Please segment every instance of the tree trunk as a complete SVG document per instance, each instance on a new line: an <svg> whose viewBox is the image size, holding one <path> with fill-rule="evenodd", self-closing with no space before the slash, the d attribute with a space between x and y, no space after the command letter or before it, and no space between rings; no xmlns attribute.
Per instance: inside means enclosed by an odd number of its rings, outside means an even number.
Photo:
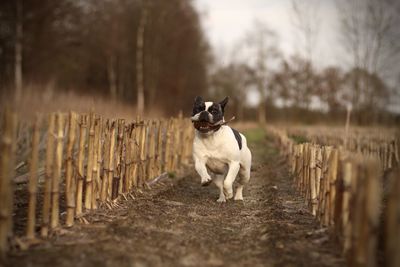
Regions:
<svg viewBox="0 0 400 267"><path fill-rule="evenodd" d="M109 59L108 66L108 73L109 87L111 98L115 101L117 97L117 81L115 67L116 67L115 56L113 55L111 55Z"/></svg>
<svg viewBox="0 0 400 267"><path fill-rule="evenodd" d="M261 126L265 126L266 122L266 107L265 109L266 101L263 99L261 99L258 108L258 122L260 125Z"/></svg>
<svg viewBox="0 0 400 267"><path fill-rule="evenodd" d="M243 121L244 119L244 109L242 100L238 100L240 101L237 101L237 112L236 117L238 121Z"/></svg>
<svg viewBox="0 0 400 267"><path fill-rule="evenodd" d="M258 82L258 89L260 96L260 101L258 107L258 122L260 125L261 126L265 126L266 122L266 94L263 87L264 82L262 80Z"/></svg>
<svg viewBox="0 0 400 267"><path fill-rule="evenodd" d="M137 34L137 48L136 55L137 87L137 110L138 114L143 114L144 110L144 50L144 37L145 29L147 21L147 12L148 14L147 8L144 3L142 10L139 24Z"/></svg>
<svg viewBox="0 0 400 267"><path fill-rule="evenodd" d="M23 21L22 16L23 18L22 7L22 0L16 0L16 9L17 13L16 26L15 49L15 100L16 102L20 100L22 95L22 85L23 87L22 80L22 53L23 25Z"/></svg>

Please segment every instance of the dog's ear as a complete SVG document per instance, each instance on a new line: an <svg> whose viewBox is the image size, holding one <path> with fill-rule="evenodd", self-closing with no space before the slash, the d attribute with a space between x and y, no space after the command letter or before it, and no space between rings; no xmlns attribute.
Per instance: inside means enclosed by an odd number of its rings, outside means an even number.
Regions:
<svg viewBox="0 0 400 267"><path fill-rule="evenodd" d="M203 97L197 96L196 95L194 102L195 106L196 104L200 104L204 102L202 98Z"/></svg>
<svg viewBox="0 0 400 267"><path fill-rule="evenodd" d="M223 112L224 110L224 109L227 103L228 103L229 97L226 97L219 103L222 109Z"/></svg>

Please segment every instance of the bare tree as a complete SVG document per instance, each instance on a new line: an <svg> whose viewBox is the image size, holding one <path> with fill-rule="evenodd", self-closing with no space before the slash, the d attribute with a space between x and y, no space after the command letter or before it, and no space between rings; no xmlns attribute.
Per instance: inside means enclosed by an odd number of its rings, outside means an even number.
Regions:
<svg viewBox="0 0 400 267"><path fill-rule="evenodd" d="M318 35L321 21L319 16L320 0L292 0L291 5L291 13L292 23L296 31L298 38L296 39L295 46L298 47L299 42L303 47L301 52L306 59L313 65L313 58L318 45Z"/></svg>
<svg viewBox="0 0 400 267"><path fill-rule="evenodd" d="M226 96L230 96L231 105L234 107L236 119L243 120L244 116L244 106L246 97L247 87L251 84L251 79L249 76L250 71L248 66L242 63L231 63L226 66L218 66L216 70L211 77L211 94L214 99L222 99Z"/></svg>
<svg viewBox="0 0 400 267"><path fill-rule="evenodd" d="M361 102L363 98L372 98L377 94L383 95L379 93L370 94L371 89L384 90L370 83L369 75L377 75L385 76L391 61L400 55L400 47L397 41L393 41L393 31L398 29L395 18L395 1L389 0L385 1L373 0L338 0L337 5L341 20L341 38L346 49L349 53L351 57L351 67L355 70L352 77L353 91L352 90L351 102L355 109L360 108ZM399 75L398 67L394 67L397 69L395 75ZM365 70L368 75L361 75ZM370 99L369 103L375 102Z"/></svg>
<svg viewBox="0 0 400 267"><path fill-rule="evenodd" d="M22 73L22 51L23 47L22 43L23 39L23 11L22 0L16 0L16 24L15 47L15 74L14 72L15 78L15 100L17 101L21 99L22 93L23 80Z"/></svg>
<svg viewBox="0 0 400 267"><path fill-rule="evenodd" d="M273 65L275 60L277 60L280 53L277 47L278 40L275 32L259 21L255 21L253 29L247 33L246 37L248 53L247 58L251 67L252 71L253 82L258 91L260 99L258 107L258 122L263 126L266 122L266 106L270 95L268 92L269 87L268 82L270 79L272 69L271 65Z"/></svg>
<svg viewBox="0 0 400 267"><path fill-rule="evenodd" d="M301 71L305 77L304 90L302 90L308 100L309 101L305 101L307 109L310 102L309 100L315 92L313 78L314 66L313 62L318 45L318 38L319 28L321 23L319 15L320 0L292 0L292 7L291 11L292 15L292 23L297 32L296 47L300 44L302 44L301 53L306 60L306 64L302 64L303 68Z"/></svg>
<svg viewBox="0 0 400 267"><path fill-rule="evenodd" d="M343 104L339 100L339 95L341 92L343 85L343 73L341 69L337 67L329 67L324 69L320 75L319 74L318 95L320 96L321 100L325 102L329 109L329 111L332 115L338 111Z"/></svg>
<svg viewBox="0 0 400 267"><path fill-rule="evenodd" d="M140 19L137 32L136 62L137 80L137 110L139 114L143 114L144 110L144 72L144 42L146 23L147 25L148 8L146 4L143 4L141 12Z"/></svg>

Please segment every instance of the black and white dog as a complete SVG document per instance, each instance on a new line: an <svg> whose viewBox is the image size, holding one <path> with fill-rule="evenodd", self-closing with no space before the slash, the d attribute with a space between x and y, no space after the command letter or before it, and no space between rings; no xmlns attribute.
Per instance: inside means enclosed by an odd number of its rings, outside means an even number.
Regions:
<svg viewBox="0 0 400 267"><path fill-rule="evenodd" d="M228 97L219 103L209 102L204 102L201 97L196 97L193 109L193 113L191 119L196 130L193 145L193 156L195 164L195 168L201 179L201 184L204 186L209 185L213 180L220 191L218 202L223 202L233 197L233 183L238 175L239 177L236 192L234 200L244 200L242 195L243 187L250 179L251 160L251 153L247 145L246 137L234 129L225 125L224 114L225 107L228 101Z"/></svg>

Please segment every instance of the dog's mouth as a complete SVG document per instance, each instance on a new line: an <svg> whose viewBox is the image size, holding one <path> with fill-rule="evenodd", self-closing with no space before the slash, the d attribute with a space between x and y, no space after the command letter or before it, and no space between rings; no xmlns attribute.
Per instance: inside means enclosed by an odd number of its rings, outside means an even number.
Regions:
<svg viewBox="0 0 400 267"><path fill-rule="evenodd" d="M205 133L211 130L214 126L215 125L211 123L206 121L193 121L193 124L195 128L199 131L203 133Z"/></svg>

